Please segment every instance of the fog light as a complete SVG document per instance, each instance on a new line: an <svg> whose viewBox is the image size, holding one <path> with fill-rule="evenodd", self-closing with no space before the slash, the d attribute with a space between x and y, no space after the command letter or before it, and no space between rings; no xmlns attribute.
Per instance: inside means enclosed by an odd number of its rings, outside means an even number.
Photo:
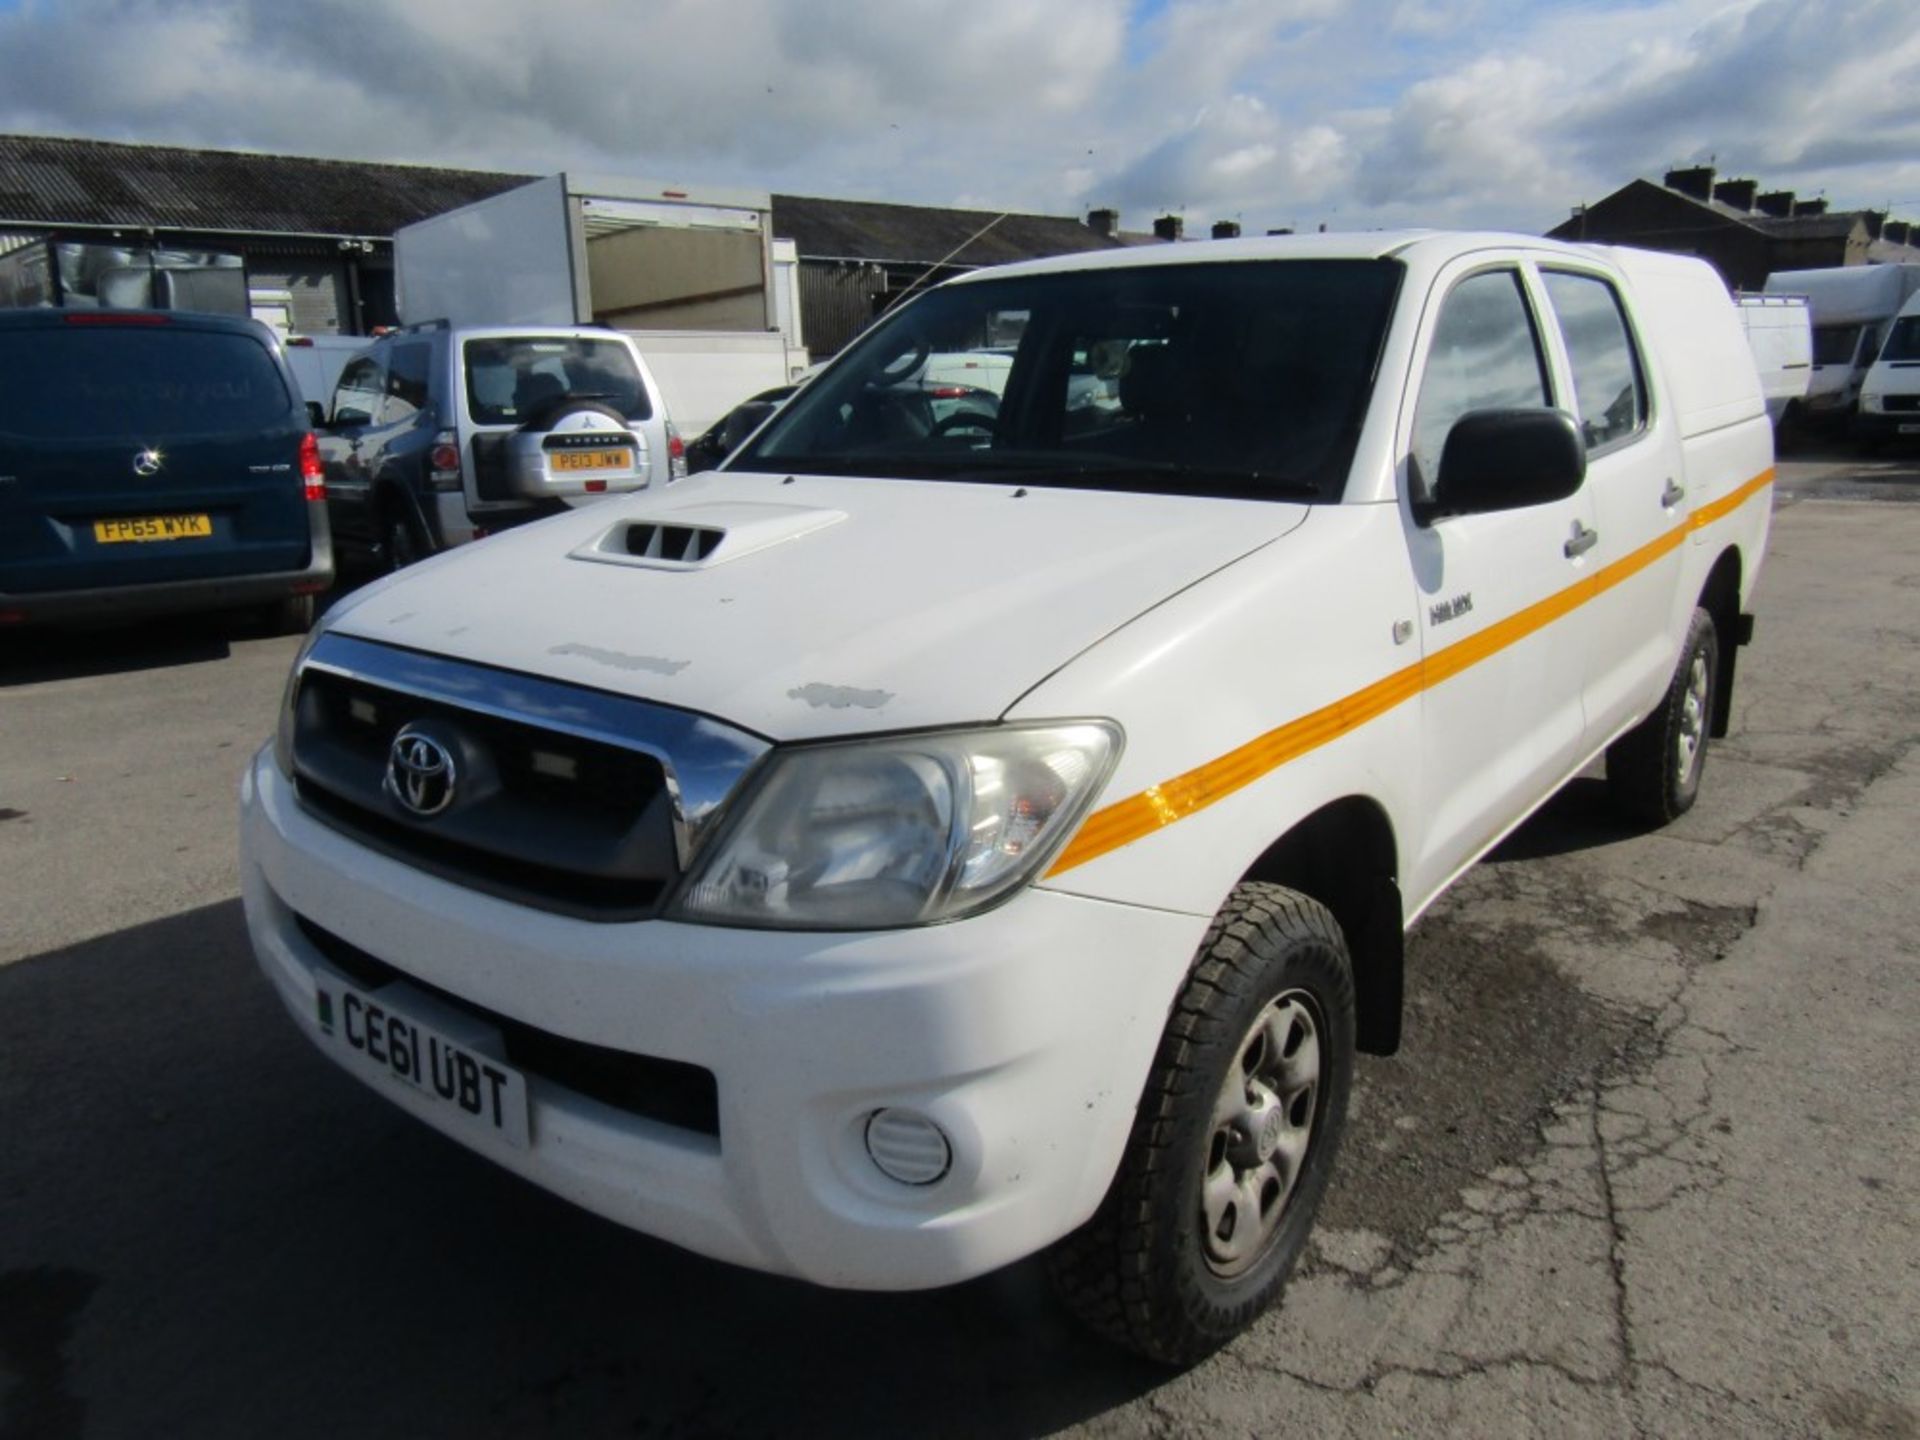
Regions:
<svg viewBox="0 0 1920 1440"><path fill-rule="evenodd" d="M912 1111L886 1107L875 1112L868 1119L865 1138L870 1157L878 1168L890 1178L907 1185L922 1186L936 1182L948 1172L952 1158L951 1146L944 1132L931 1119Z"/></svg>

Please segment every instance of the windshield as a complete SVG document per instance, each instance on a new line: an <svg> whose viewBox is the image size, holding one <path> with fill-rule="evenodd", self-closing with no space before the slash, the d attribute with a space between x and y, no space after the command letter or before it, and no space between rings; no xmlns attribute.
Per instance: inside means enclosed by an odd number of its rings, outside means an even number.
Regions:
<svg viewBox="0 0 1920 1440"><path fill-rule="evenodd" d="M990 481L1262 498L1338 499L1344 486L1401 271L1396 262L1300 260L1159 265L978 280L937 288L878 326L791 401L729 465L730 469Z"/></svg>
<svg viewBox="0 0 1920 1440"><path fill-rule="evenodd" d="M561 398L595 399L613 408L631 421L650 419L651 407L629 348L619 340L563 337L495 337L470 339L464 345L469 411L476 425L522 425L538 410Z"/></svg>
<svg viewBox="0 0 1920 1440"><path fill-rule="evenodd" d="M1812 361L1815 366L1852 364L1862 329L1860 325L1815 326L1812 338Z"/></svg>
<svg viewBox="0 0 1920 1440"><path fill-rule="evenodd" d="M0 335L0 372L7 376L6 395L0 398L0 430L36 438L136 438L147 444L164 438L252 432L289 425L292 399L269 350L252 336L154 325L19 330Z"/></svg>
<svg viewBox="0 0 1920 1440"><path fill-rule="evenodd" d="M1902 316L1895 322L1881 351L1879 359L1888 362L1903 362L1920 361L1920 314Z"/></svg>

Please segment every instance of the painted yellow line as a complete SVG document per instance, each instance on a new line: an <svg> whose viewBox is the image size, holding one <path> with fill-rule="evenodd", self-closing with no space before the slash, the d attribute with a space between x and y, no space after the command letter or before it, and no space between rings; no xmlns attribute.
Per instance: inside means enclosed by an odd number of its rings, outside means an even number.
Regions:
<svg viewBox="0 0 1920 1440"><path fill-rule="evenodd" d="M1352 694L1276 728L1196 768L1104 808L1089 817L1047 873L1049 878L1087 863L1210 806L1304 754L1325 745L1540 630L1680 548L1689 534L1727 517L1773 483L1775 472L1771 467L1721 499L1694 512L1648 544L1574 584Z"/></svg>

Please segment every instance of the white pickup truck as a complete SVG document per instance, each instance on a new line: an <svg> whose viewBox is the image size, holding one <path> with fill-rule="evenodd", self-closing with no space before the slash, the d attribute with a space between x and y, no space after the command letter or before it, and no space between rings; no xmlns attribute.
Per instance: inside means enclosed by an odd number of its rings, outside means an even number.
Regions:
<svg viewBox="0 0 1920 1440"><path fill-rule="evenodd" d="M1398 233L1221 242L1019 264L939 286L871 330L707 476L509 532L364 588L322 619L294 664L279 731L241 787L245 911L262 966L300 1026L329 1056L404 1109L513 1171L604 1216L713 1257L834 1286L892 1290L948 1285L1046 1249L1067 1302L1108 1337L1163 1362L1192 1362L1248 1325L1278 1292L1306 1237L1341 1141L1355 1051L1392 1052L1400 1039L1403 935L1448 883L1598 755L1626 812L1659 824L1693 803L1709 736L1721 733L1770 516L1771 440L1753 364L1725 289L1699 261L1493 235ZM932 354L1011 353L996 412L931 415L918 381ZM1115 393L1073 384L1092 367Z"/></svg>

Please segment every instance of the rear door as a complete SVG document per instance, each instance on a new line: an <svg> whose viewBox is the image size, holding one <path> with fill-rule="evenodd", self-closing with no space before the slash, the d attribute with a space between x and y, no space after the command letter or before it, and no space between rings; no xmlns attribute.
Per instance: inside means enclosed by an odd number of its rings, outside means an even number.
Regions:
<svg viewBox="0 0 1920 1440"><path fill-rule="evenodd" d="M311 535L298 457L305 426L285 365L264 330L215 325L176 315L82 311L49 316L43 325L0 328L0 374L6 377L0 408L0 486L0 592L35 593L222 577L301 568L308 563Z"/></svg>
<svg viewBox="0 0 1920 1440"><path fill-rule="evenodd" d="M1590 569L1593 505L1585 487L1564 500L1494 513L1456 515L1421 525L1409 506L1403 511L1421 608L1417 623L1423 646L1421 811L1426 827L1412 858L1409 893L1429 894L1521 817L1577 763L1586 730L1583 701L1586 658L1565 620ZM1475 258L1444 272L1430 305L1404 432L1408 437L1404 474L1408 495L1423 496L1437 474L1447 435L1460 417L1480 410L1556 406L1536 294L1517 261L1489 263Z"/></svg>
<svg viewBox="0 0 1920 1440"><path fill-rule="evenodd" d="M1653 393L1651 370L1618 286L1608 275L1557 261L1539 270L1565 367L1566 406L1577 418L1588 455L1587 489L1593 501L1597 539L1590 553L1594 596L1563 624L1580 636L1587 659L1586 700L1588 725L1598 739L1611 737L1651 707L1669 680L1678 641L1675 631L1676 600L1684 559L1681 548L1689 511L1677 415Z"/></svg>

